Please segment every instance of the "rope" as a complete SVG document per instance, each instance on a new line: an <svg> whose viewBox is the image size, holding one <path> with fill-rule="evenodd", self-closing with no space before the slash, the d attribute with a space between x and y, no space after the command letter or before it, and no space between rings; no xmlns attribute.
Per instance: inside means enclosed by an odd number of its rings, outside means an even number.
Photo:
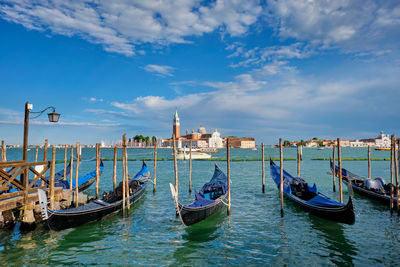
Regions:
<svg viewBox="0 0 400 267"><path fill-rule="evenodd" d="M221 198L221 201L224 205L229 206L229 204L224 202Z"/></svg>

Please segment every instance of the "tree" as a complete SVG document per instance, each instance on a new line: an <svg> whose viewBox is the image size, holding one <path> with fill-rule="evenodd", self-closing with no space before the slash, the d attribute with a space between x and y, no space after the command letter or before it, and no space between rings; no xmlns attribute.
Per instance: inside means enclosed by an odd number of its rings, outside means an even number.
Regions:
<svg viewBox="0 0 400 267"><path fill-rule="evenodd" d="M318 145L321 147L325 146L323 145L323 141L318 141Z"/></svg>
<svg viewBox="0 0 400 267"><path fill-rule="evenodd" d="M144 139L143 135L136 135L134 138L135 141L141 142L141 140L145 140Z"/></svg>
<svg viewBox="0 0 400 267"><path fill-rule="evenodd" d="M317 139L319 138L315 137L311 140L319 140Z"/></svg>
<svg viewBox="0 0 400 267"><path fill-rule="evenodd" d="M156 137L154 136L152 136L151 140L152 138L152 143L154 147L157 141Z"/></svg>
<svg viewBox="0 0 400 267"><path fill-rule="evenodd" d="M290 141L286 140L284 140L283 146L288 147L290 146Z"/></svg>
<svg viewBox="0 0 400 267"><path fill-rule="evenodd" d="M147 136L143 139L145 140L146 147L150 144L150 140L149 136Z"/></svg>

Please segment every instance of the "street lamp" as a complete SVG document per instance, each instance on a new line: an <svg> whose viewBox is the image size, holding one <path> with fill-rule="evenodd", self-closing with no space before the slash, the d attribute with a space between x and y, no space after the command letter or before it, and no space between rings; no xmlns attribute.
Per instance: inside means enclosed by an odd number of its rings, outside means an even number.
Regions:
<svg viewBox="0 0 400 267"><path fill-rule="evenodd" d="M57 123L61 114L55 112L55 108L51 106L44 109L44 110L37 112L31 112L32 108L33 110L33 105L26 101L25 105L25 109L24 128L23 151L23 161L27 162L27 155L28 137L29 117L30 113L34 114L38 114L30 119L34 119L38 117L43 114L46 110L51 109L52 109L52 112L48 113L48 116L49 122Z"/></svg>

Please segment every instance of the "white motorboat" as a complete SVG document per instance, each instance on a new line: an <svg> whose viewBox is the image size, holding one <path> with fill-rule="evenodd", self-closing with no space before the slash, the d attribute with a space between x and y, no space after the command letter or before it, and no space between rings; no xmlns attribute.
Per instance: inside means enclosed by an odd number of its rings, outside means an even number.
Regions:
<svg viewBox="0 0 400 267"><path fill-rule="evenodd" d="M211 155L209 154L196 151L192 151L192 159L207 159L211 158ZM184 152L179 152L177 155L177 159L180 160L189 160L190 158L190 152L182 151Z"/></svg>

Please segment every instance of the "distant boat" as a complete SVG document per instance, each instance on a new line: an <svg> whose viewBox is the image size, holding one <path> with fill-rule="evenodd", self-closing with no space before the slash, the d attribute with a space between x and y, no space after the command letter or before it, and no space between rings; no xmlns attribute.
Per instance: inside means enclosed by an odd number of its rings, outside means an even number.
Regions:
<svg viewBox="0 0 400 267"><path fill-rule="evenodd" d="M257 151L257 148L255 147L251 149L254 151Z"/></svg>
<svg viewBox="0 0 400 267"><path fill-rule="evenodd" d="M192 151L192 159L207 159L211 158L211 155L209 154L196 151ZM179 160L186 160L190 159L190 152L183 151L182 153L182 151L178 153L176 158Z"/></svg>
<svg viewBox="0 0 400 267"><path fill-rule="evenodd" d="M384 147L376 147L375 150L380 151L390 151L391 149L392 148ZM398 148L395 149L398 150Z"/></svg>
<svg viewBox="0 0 400 267"><path fill-rule="evenodd" d="M199 150L200 152L209 153L216 153L218 152L217 148L211 147L207 148L200 148Z"/></svg>
<svg viewBox="0 0 400 267"><path fill-rule="evenodd" d="M318 150L324 150L324 148L323 147L319 147Z"/></svg>
<svg viewBox="0 0 400 267"><path fill-rule="evenodd" d="M192 148L192 152L196 152L211 153L216 153L218 152L217 148L211 147L207 147L209 148ZM179 153L183 152L190 153L190 148L186 147L182 148L179 148L178 151Z"/></svg>

